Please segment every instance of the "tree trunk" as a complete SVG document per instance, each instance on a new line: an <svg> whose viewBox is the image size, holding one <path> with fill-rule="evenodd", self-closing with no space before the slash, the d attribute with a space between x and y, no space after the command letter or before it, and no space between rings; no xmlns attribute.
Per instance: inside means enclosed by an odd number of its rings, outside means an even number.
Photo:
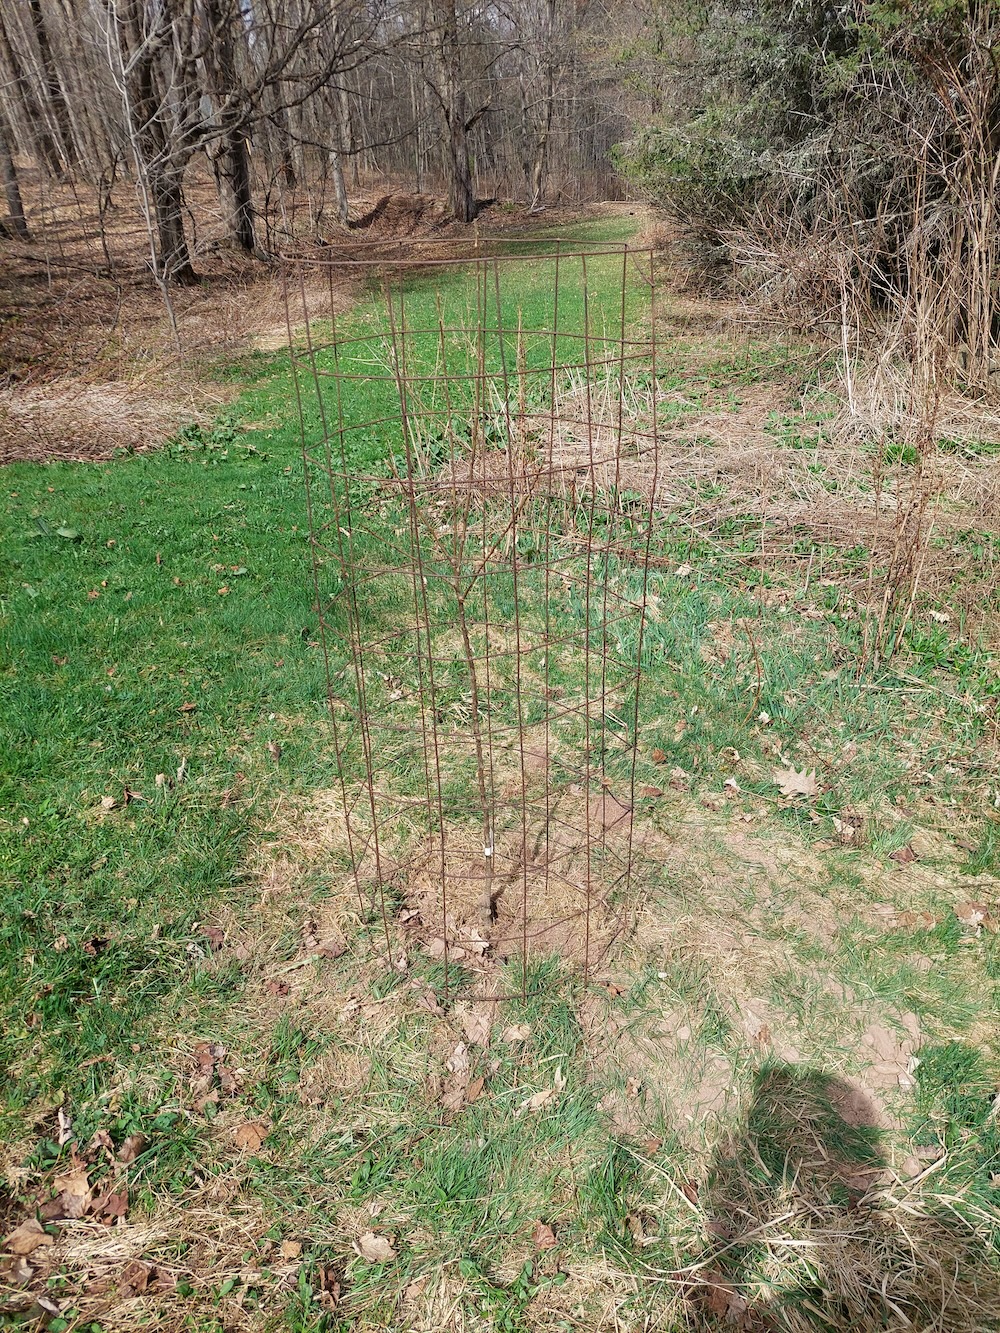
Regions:
<svg viewBox="0 0 1000 1333"><path fill-rule="evenodd" d="M196 285L200 279L193 267L184 227L184 200L181 179L175 171L155 169L148 173L149 190L154 204L160 275L166 282L182 286Z"/></svg>
<svg viewBox="0 0 1000 1333"><path fill-rule="evenodd" d="M543 206L547 152L553 116L555 89L555 56L554 49L556 6L557 0L547 0L543 41L543 58L544 78L543 107L537 130L532 168L530 212L539 211Z"/></svg>
<svg viewBox="0 0 1000 1333"><path fill-rule="evenodd" d="M435 17L439 26L436 36L434 55L437 68L437 91L447 129L446 162L448 178L448 208L457 220L468 223L474 220L476 211L467 133L467 99L461 76L461 53L455 0L438 0Z"/></svg>
<svg viewBox="0 0 1000 1333"><path fill-rule="evenodd" d="M68 105L61 85L46 26L41 10L40 0L28 0L28 7L42 63L42 73L48 100L60 137L62 154L67 170L76 165L79 159Z"/></svg>
<svg viewBox="0 0 1000 1333"><path fill-rule="evenodd" d="M37 156L51 176L60 177L63 171L63 162L57 145L46 123L43 111L38 102L19 56L4 27L2 13L0 13L0 48L12 75L12 82L17 94L35 146Z"/></svg>
<svg viewBox="0 0 1000 1333"><path fill-rule="evenodd" d="M0 178L2 176L4 191L10 216L10 226L15 236L20 240L29 241L30 237L18 181L11 154L5 126L0 123Z"/></svg>
<svg viewBox="0 0 1000 1333"><path fill-rule="evenodd" d="M332 173L337 217L342 226L347 224L349 216L349 200L343 171L342 154L338 149L332 149L329 154L329 159Z"/></svg>
<svg viewBox="0 0 1000 1333"><path fill-rule="evenodd" d="M184 227L184 202L182 180L186 160L181 145L170 141L166 120L167 97L161 73L156 64L158 43L143 28L143 0L127 0L118 10L119 31L123 54L127 58L126 95L129 122L126 127L135 157L137 174L146 188L154 246L154 261L159 279L167 283L192 286L199 280L192 264Z"/></svg>
<svg viewBox="0 0 1000 1333"><path fill-rule="evenodd" d="M206 4L206 13L212 29L211 49L204 58L209 97L218 110L221 131L217 150L212 157L220 197L226 216L229 236L236 246L251 255L256 249L255 226L250 160L246 130L235 107L238 86L231 11L218 0Z"/></svg>

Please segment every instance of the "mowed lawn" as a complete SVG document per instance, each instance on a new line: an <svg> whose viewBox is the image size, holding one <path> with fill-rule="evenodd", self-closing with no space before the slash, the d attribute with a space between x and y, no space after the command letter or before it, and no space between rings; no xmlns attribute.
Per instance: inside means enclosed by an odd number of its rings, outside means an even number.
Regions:
<svg viewBox="0 0 1000 1333"><path fill-rule="evenodd" d="M258 353L218 370L242 390L214 427L189 430L162 450L96 464L12 465L1 476L0 968L4 1235L41 1212L52 1239L20 1247L4 1272L0 1320L31 1310L52 1329L437 1328L985 1328L998 1326L1000 979L995 655L986 635L967 627L939 587L887 665L865 668L865 545L780 527L783 555L760 561L761 522L747 507L719 505L725 472L657 523L638 750L645 795L635 817L653 851L624 910L630 927L588 985L568 959L534 960L529 999L491 1006L487 1024L443 994L440 962L415 955L401 972L376 914L358 909L337 830L337 781L311 568L298 413L287 353ZM817 386L815 348L771 335L731 340L663 296L660 382L675 435L691 420L691 451L705 451L704 421L762 420L776 451L844 486L822 434L835 410ZM621 258L594 257L585 309L578 264L561 269L560 327L602 329L621 319ZM413 325L465 319L478 301L473 274L413 278L406 300ZM505 322L531 329L550 319L553 272L535 260L505 269ZM399 444L390 426L352 437L351 467L376 475ZM356 421L390 414L390 389L357 381ZM994 539L971 528L959 540L970 570L990 567ZM345 327L363 333L385 328L382 303L363 295ZM648 324L647 290L635 274L626 286L626 321ZM774 779L789 769L817 776L797 797ZM587 225L595 244L626 234L622 221ZM445 1096L456 1075L476 1091L456 1108ZM306 436L315 439L319 414L306 393ZM313 948L335 926L338 949Z"/></svg>

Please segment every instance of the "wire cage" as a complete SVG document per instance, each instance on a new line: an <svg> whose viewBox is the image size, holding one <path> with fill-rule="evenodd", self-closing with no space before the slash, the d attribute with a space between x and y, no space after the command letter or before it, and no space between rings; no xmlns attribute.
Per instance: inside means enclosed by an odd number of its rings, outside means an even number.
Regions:
<svg viewBox="0 0 1000 1333"><path fill-rule="evenodd" d="M443 989L491 998L528 989L531 960L556 952L590 975L623 925L637 862L633 818L649 563L658 482L656 345L650 317L655 276L652 252L625 246L480 240L474 259L455 260L425 245L418 262L385 249L322 268L299 264L289 278L289 306L305 312L305 329L289 329L292 371L299 406L315 589L350 867L362 911L378 913L390 951L400 930L443 968ZM345 272L364 294L346 318L336 312Z"/></svg>

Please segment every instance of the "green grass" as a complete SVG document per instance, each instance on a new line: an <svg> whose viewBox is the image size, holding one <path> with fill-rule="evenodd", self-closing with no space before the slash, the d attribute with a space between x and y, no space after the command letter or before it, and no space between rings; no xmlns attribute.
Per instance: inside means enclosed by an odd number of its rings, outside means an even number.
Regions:
<svg viewBox="0 0 1000 1333"><path fill-rule="evenodd" d="M347 952L290 974L291 996L267 996L264 979L299 953L303 917L341 904L347 867L337 844L300 865L275 904L262 891L254 861L337 775L312 579L293 362L284 354L256 354L217 369L241 394L212 428L190 428L164 450L96 465L18 465L3 472L0 619L0 957L0 1126L21 1179L18 1213L69 1159L56 1111L71 1115L76 1142L147 1140L128 1172L130 1220L175 1218L174 1234L149 1241L142 1258L187 1274L156 1310L169 1327L322 1330L409 1326L419 1309L459 1309L472 1327L599 1328L604 1317L701 1328L704 1273L718 1273L797 1329L820 1307L872 1328L833 1268L834 1237L847 1227L869 1263L896 1223L857 1220L857 1170L881 1168L911 1147L940 1146L948 1159L916 1203L915 1245L966 1244L996 1235L998 946L956 922L955 896L995 897L1000 825L987 794L996 660L950 626L914 624L899 655L877 673L860 673L864 614L852 591L868 555L790 534L789 552L838 571L807 586L805 559L759 568L760 521L734 516L712 529L677 511L657 522L637 737L594 733L594 754L619 781L637 739L640 781L667 792L640 807L653 850L640 853L643 927L611 956L612 990L553 959L532 961L524 999L498 1004L489 1045L468 1050L481 1095L452 1115L441 1112L439 1079L462 1031L451 1005L474 978L414 952L405 976L387 965L379 915L341 911ZM345 481L314 495L320 523L355 488L357 558L376 559L401 517L378 491L403 437L392 422L394 380L372 376L371 347L386 330L384 301L374 290L341 323L340 369L359 374L346 411ZM522 253L500 265L500 325L481 357L501 394L519 357L535 370L539 410L560 391L580 342L516 336L554 323L552 262ZM686 395L670 422L774 379L801 385L814 373L815 355L783 340L748 341L738 354L679 337L664 348L660 391ZM890 1099L900 1127L881 1136L834 1113L840 1077L864 1080L863 1029L912 1011L925 1033L913 1092ZM404 290L413 368L468 354L467 343L435 331L498 309L496 288L478 292L474 272L414 275ZM618 322L637 332L646 317L641 279L630 280L621 309L620 256L589 257L586 309L579 260L560 262L559 328L592 331L591 356ZM329 326L316 324L295 355L308 446L319 456L338 416ZM396 637L368 702L385 717L411 721L418 678L409 640ZM221 1042L235 1086L199 1109L190 1088L196 1042ZM440 668L438 701L449 724L468 725L467 679L458 655ZM378 757L400 794L422 794L421 756L404 740ZM220 1278L182 1218L208 1196L226 1260ZM371 633L401 620L412 589L390 581L363 609ZM771 418L778 448L811 452L825 416ZM422 386L429 411L452 414L436 445L451 448L474 400ZM812 804L777 797L773 768L816 768L822 789ZM545 618L545 580L525 559L518 606L529 628ZM577 590L551 612L567 637L600 634ZM610 556L599 571L616 594L638 601L642 585L635 564ZM580 689L579 651L552 653L546 680L566 696ZM515 589L503 571L483 580L494 624L512 619ZM69 1303L60 1319L90 1318L72 1264L51 1280ZM336 625L343 581L335 558L318 569L328 623ZM393 1237L395 1259L370 1265L353 1248L363 1230ZM449 814L463 811L473 771L455 767L443 792ZM928 930L872 916L883 902L938 918ZM516 718L514 691L499 665L492 696L499 722ZM922 835L935 838L912 873L889 856ZM260 1150L236 1151L233 1127L259 1119L265 1130ZM360 774L360 745L348 726L341 758L349 784ZM612 644L626 661L637 652L635 624L620 622ZM860 811L858 844L838 846L837 820ZM334 642L330 659L350 717L351 683ZM620 223L587 225L596 248L628 230ZM817 1141L841 1167L824 1175L809 1155ZM442 635L449 629L447 595L430 602ZM505 992L521 989L520 959L500 978ZM450 1007L443 1017L413 1003L418 992ZM560 732L568 753L583 740L579 721ZM746 1014L761 1011L773 1033L754 1036ZM556 1248L535 1248L538 1224L554 1229ZM279 1254L284 1240L303 1247L294 1264ZM630 532L625 500L615 530Z"/></svg>

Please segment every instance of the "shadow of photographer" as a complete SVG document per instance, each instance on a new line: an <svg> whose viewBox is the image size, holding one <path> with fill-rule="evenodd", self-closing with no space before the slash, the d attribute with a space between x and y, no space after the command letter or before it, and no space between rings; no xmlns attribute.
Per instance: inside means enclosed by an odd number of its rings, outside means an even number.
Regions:
<svg viewBox="0 0 1000 1333"><path fill-rule="evenodd" d="M756 1073L746 1116L716 1149L704 1197L711 1243L701 1260L689 1269L688 1310L694 1327L752 1330L853 1330L938 1330L942 1333L979 1333L1000 1328L1000 1264L994 1238L1000 1231L1000 1217L991 1219L975 1206L966 1207L935 1163L904 1184L889 1170L880 1142L882 1117L865 1092L843 1080L809 1068L770 1063Z"/></svg>

